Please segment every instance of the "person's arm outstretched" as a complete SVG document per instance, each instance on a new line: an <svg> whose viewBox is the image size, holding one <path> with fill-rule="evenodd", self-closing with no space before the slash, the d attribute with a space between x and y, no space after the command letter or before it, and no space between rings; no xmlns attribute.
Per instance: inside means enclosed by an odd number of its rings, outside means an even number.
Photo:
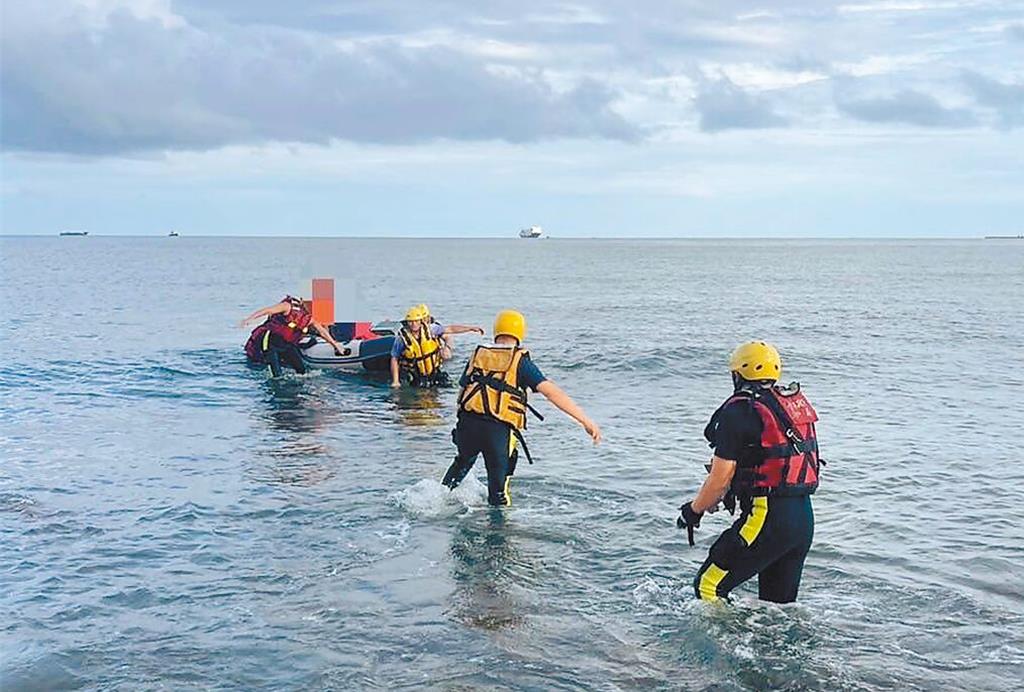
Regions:
<svg viewBox="0 0 1024 692"><path fill-rule="evenodd" d="M281 314L289 312L292 307L286 302L282 302L277 304L259 309L248 316L239 323L239 327L244 327L251 322L263 317L269 316L275 314Z"/></svg>
<svg viewBox="0 0 1024 692"><path fill-rule="evenodd" d="M444 329L443 335L450 335L468 333L479 333L481 336L485 334L484 328L477 326L463 325L449 324Z"/></svg>
<svg viewBox="0 0 1024 692"><path fill-rule="evenodd" d="M570 396L551 380L545 380L537 386L537 391L543 395L554 405L579 423L592 439L595 445L601 442L602 437L600 428Z"/></svg>

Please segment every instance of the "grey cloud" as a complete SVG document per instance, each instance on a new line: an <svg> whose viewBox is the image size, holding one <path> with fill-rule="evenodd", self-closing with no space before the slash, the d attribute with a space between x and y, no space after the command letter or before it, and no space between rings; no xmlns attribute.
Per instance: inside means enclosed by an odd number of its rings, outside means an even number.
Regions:
<svg viewBox="0 0 1024 692"><path fill-rule="evenodd" d="M702 83L694 100L694 105L698 113L700 129L705 132L715 132L732 129L754 129L783 127L788 124L786 119L775 113L766 99L747 92L738 87L728 79L723 77L717 81Z"/></svg>
<svg viewBox="0 0 1024 692"><path fill-rule="evenodd" d="M998 124L1005 129L1010 129L1024 125L1024 83L1004 83L975 72L966 72L962 78L978 104L996 111L999 120Z"/></svg>
<svg viewBox="0 0 1024 692"><path fill-rule="evenodd" d="M837 94L836 104L840 111L859 120L878 123L898 123L930 127L948 127L953 128L968 127L976 124L976 118L968 109L946 108L932 96L913 90L906 89L885 97L856 98Z"/></svg>
<svg viewBox="0 0 1024 692"><path fill-rule="evenodd" d="M4 22L0 125L4 149L99 154L165 149L205 149L229 144L292 141L325 143L333 139L394 143L443 138L470 140L499 139L518 143L549 138L604 138L631 140L641 132L610 109L615 94L595 81L584 81L568 91L555 92L538 72L493 72L472 56L442 47L408 48L393 42L377 42L342 52L321 36L261 26L225 27L218 34L188 26L169 28L122 11L109 15L107 25L99 30L68 22L58 26L35 23L30 32Z"/></svg>
<svg viewBox="0 0 1024 692"><path fill-rule="evenodd" d="M1006 27L1005 32L1010 39L1015 41L1024 42L1024 24L1012 24Z"/></svg>

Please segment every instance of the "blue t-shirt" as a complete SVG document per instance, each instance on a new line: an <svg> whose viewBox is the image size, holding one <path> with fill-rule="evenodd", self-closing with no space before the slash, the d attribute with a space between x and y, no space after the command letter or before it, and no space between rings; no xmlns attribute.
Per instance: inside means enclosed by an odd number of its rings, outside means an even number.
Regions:
<svg viewBox="0 0 1024 692"><path fill-rule="evenodd" d="M529 356L524 356L520 361L517 372L517 380L520 385L537 393L537 388L546 378Z"/></svg>
<svg viewBox="0 0 1024 692"><path fill-rule="evenodd" d="M396 335L391 351L391 356L395 358L400 358L405 349L405 343L400 335ZM445 327L439 323L431 323L429 327L431 335L436 338L441 338L444 332Z"/></svg>

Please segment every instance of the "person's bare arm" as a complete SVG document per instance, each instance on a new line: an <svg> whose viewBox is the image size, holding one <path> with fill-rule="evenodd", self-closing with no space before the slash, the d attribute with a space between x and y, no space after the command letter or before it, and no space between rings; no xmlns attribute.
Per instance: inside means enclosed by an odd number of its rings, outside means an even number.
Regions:
<svg viewBox="0 0 1024 692"><path fill-rule="evenodd" d="M717 506L728 490L736 470L737 465L735 461L712 456L711 469L691 505L692 510L698 514L706 512Z"/></svg>
<svg viewBox="0 0 1024 692"><path fill-rule="evenodd" d="M341 346L333 337L330 333L328 329L316 321L312 321L311 325L324 340L331 344L334 348L336 352L340 354Z"/></svg>
<svg viewBox="0 0 1024 692"><path fill-rule="evenodd" d="M443 334L445 336L450 335L475 332L481 335L486 334L482 327L476 326L450 324L445 327Z"/></svg>
<svg viewBox="0 0 1024 692"><path fill-rule="evenodd" d="M391 387L400 387L399 370L399 364L398 359L392 356L390 361L391 381Z"/></svg>
<svg viewBox="0 0 1024 692"><path fill-rule="evenodd" d="M282 302L271 306L262 308L254 312L240 322L238 326L244 327L251 322L263 317L275 314L280 314L287 313L292 307L286 302Z"/></svg>
<svg viewBox="0 0 1024 692"><path fill-rule="evenodd" d="M554 405L579 423L592 439L595 445L601 442L602 437L600 428L585 412L577 403L556 384L550 380L545 380L538 385L537 391L543 395Z"/></svg>

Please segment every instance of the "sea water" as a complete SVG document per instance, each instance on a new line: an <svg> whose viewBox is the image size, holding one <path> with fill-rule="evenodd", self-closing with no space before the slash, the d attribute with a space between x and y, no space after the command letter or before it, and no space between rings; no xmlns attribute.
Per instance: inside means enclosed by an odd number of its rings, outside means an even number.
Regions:
<svg viewBox="0 0 1024 692"><path fill-rule="evenodd" d="M93 238L0 238L0 308L5 316L0 379L0 689L495 689L1012 689L1024 668L1024 461L1020 450L1024 416L1024 243L1012 241L530 240ZM548 418L527 431L535 465L520 464L512 484L513 507L488 510L481 463L455 493L438 484L454 453L455 390L393 391L381 377L319 372L275 380L245 365L239 319L287 293L305 292L313 275L336 278L338 319L395 319L411 304L426 302L443 322L488 326L496 310L516 307L528 316L533 360L602 425L606 441L595 449L581 429L538 396L533 401ZM731 392L726 358L738 341L771 340L783 353L785 381L799 380L819 411L821 453L828 462L814 505L818 526L796 605L758 603L754 583L739 588L731 606L696 603L691 579L729 515L707 515L692 549L674 523L678 506L699 488L710 452L700 433L710 413ZM453 369L459 369L479 337L458 336Z"/></svg>

